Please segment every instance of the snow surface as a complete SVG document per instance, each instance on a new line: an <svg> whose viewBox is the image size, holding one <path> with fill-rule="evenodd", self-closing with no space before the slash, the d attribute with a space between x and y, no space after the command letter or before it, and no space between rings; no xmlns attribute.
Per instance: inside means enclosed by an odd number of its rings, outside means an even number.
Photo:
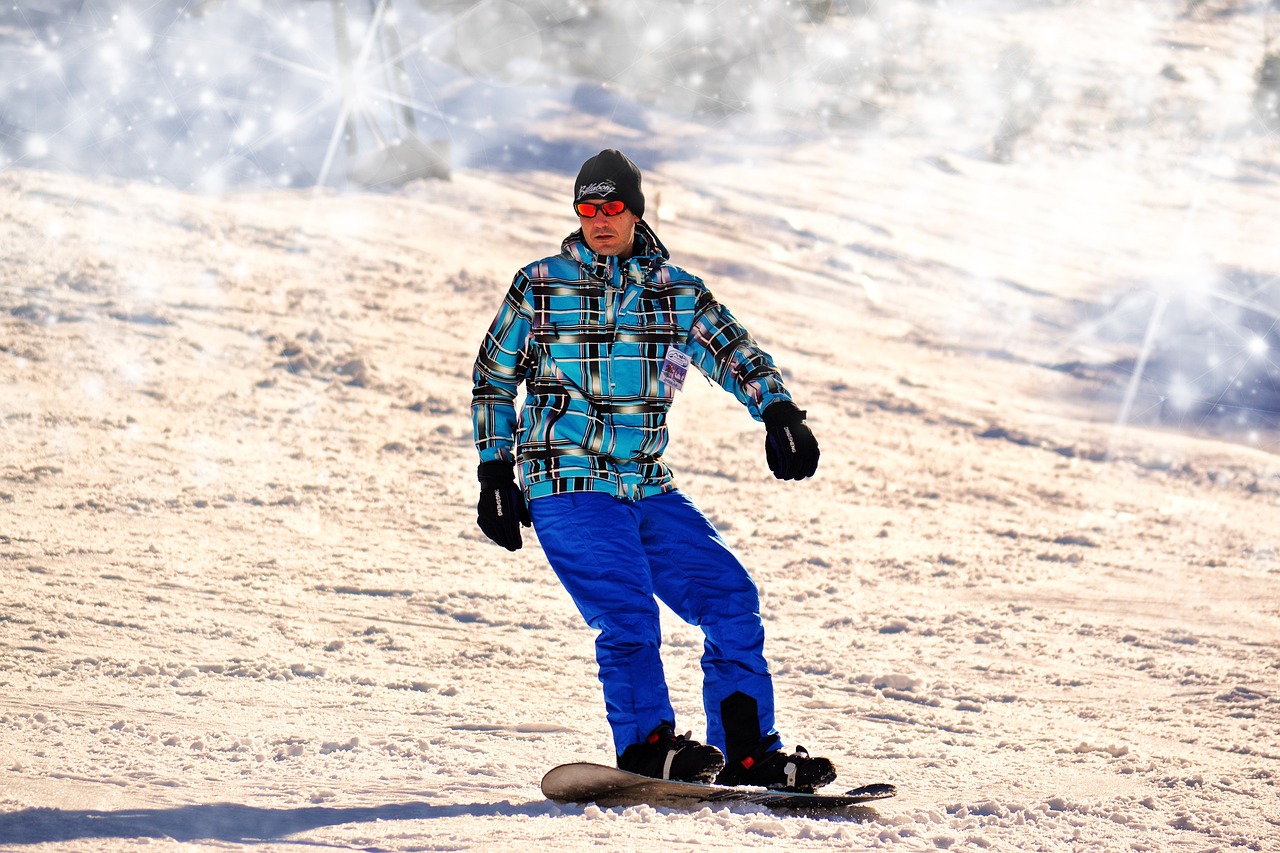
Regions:
<svg viewBox="0 0 1280 853"><path fill-rule="evenodd" d="M819 74L737 112L659 110L645 92L581 85L548 70L497 83L442 70L461 120L452 178L373 192L310 189L337 117L298 143L292 179L228 169L211 194L205 167L166 173L68 125L12 157L0 183L0 848L19 850L517 850L735 849L1280 850L1280 834L1280 441L1263 411L1182 404L1162 380L1209 387L1224 364L1263 394L1279 341L1267 327L1246 334L1235 304L1276 298L1280 150L1249 115L1267 8L1246 4L905 4L835 17L816 30L876 54L875 116L832 116ZM817 478L778 484L764 467L761 431L725 393L690 381L673 413L671 459L681 484L712 516L760 580L784 736L836 761L843 783L894 782L899 798L821 820L742 807L688 811L547 803L536 783L553 763L610 757L588 630L546 566L534 537L514 556L488 543L475 526L469 371L478 343L515 268L554 249L572 226L567 192L579 159L608 144L633 152L645 170L653 222L679 262L703 276L784 367L824 449ZM1054 94L1002 164L990 156L999 117L970 76L1017 43L1033 54ZM666 613L666 655L681 726L699 732L699 633ZM29 130L47 90L7 75L5 111ZM38 45L10 14L8 44ZM1196 316L1227 337L1185 333ZM241 14L290 6L223 4ZM1155 379L1130 382L1145 357Z"/></svg>

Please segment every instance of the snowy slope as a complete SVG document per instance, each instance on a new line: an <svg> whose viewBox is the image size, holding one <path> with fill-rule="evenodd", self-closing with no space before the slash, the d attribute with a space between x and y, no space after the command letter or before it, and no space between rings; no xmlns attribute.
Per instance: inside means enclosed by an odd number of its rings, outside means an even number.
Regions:
<svg viewBox="0 0 1280 853"><path fill-rule="evenodd" d="M152 184L147 174L73 174L13 165L0 175L0 797L0 848L21 850L238 849L516 850L727 849L1269 850L1280 832L1280 628L1277 437L1265 421L1164 407L1154 379L1139 386L1125 425L1115 423L1155 305L1194 306L1232 330L1238 317L1207 291L1242 271L1259 300L1274 294L1280 155L1247 119L1255 57L1237 49L1262 24L1259 9L1179 18L1182 4L1093 4L1004 8L912 6L880 28L931 20L935 37L900 74L997 55L1014 40L1046 53L1057 39L1078 48L1053 64L1054 104L1005 164L990 160L991 124L944 122L906 96L873 127L825 126L782 115L696 116L663 112L620 96L583 101L554 86L519 88L537 151L456 165L453 178L378 193L248 187L202 196ZM565 203L577 159L607 144L638 152L661 237L744 320L785 369L824 449L818 478L798 485L774 482L764 466L761 430L721 391L691 381L674 413L671 458L681 484L711 514L760 580L784 735L836 760L843 782L893 781L900 797L832 820L778 815L747 807L683 811L548 804L536 785L545 768L578 757L607 761L610 747L593 670L592 641L533 540L514 556L486 542L474 524L474 458L468 414L471 358L512 273L574 227ZM682 726L699 732L699 633L671 618L666 625L668 670ZM1195 354L1276 363L1266 329ZM1119 97L1145 96L1147 121L1121 127ZM496 121L490 140L516 131ZM1172 360L1151 349L1153 371Z"/></svg>

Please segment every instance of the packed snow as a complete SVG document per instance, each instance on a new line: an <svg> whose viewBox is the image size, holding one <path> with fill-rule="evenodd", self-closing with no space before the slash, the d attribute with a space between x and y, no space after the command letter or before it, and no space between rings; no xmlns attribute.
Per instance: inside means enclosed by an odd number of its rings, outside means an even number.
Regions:
<svg viewBox="0 0 1280 853"><path fill-rule="evenodd" d="M395 5L418 134L448 153L449 177L354 186L375 147L364 123L357 152L346 149L340 75L333 73L332 5L310 3L82 4L43 0L0 15L0 567L0 848L18 850L684 850L1275 850L1280 842L1280 385L1277 381L1280 149L1258 106L1277 10L1244 2L913 3L749 4L674 4L495 3ZM897 798L820 817L725 805L694 809L549 803L537 782L556 763L613 758L587 629L530 536L515 555L487 542L475 525L475 458L469 418L471 360L513 273L575 228L568 195L579 162L604 146L624 149L644 167L651 222L680 264L701 275L781 365L823 448L815 480L779 484L767 472L761 427L721 390L691 380L673 409L670 459L680 485L709 513L759 580L783 736L837 762L837 788L893 782ZM665 654L680 728L700 733L700 633L664 611ZM355 55L372 55L380 2L350 20ZM593 34L634 48L625 74ZM385 120L403 100L393 81L376 90ZM598 29L574 30L589 7Z"/></svg>

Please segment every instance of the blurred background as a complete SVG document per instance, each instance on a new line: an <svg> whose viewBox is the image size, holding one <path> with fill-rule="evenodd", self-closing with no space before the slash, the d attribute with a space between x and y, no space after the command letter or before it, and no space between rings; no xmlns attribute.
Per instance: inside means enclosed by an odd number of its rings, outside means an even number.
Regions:
<svg viewBox="0 0 1280 853"><path fill-rule="evenodd" d="M1239 202L1255 190L1264 200L1280 180L1280 6L1279 0L1176 0L1130 3L1082 0L746 0L737 3L706 0L209 0L157 3L134 0L36 0L0 8L0 169L34 168L153 183L200 194L271 188L391 191L417 180L448 180L457 169L573 173L595 142L576 142L565 124L609 123L645 169L688 154L687 145L664 138L664 123L677 120L714 133L726 158L740 139L759 169L769 166L758 154L821 140L857 147L903 140L934 145L933 171L954 172L957 157L1010 167L987 185L1030 183L1077 167L1102 212L1126 174L1154 199L1172 188L1185 197L1181 243L1195 236L1218 185L1228 184L1250 253L1206 250L1136 277L1100 274L1124 282L1086 301L1063 331L1059 369L1108 389L1119 422L1135 420L1224 435L1274 447L1261 433L1280 425L1278 250L1258 244L1280 219ZM924 180L905 174L903 198Z"/></svg>

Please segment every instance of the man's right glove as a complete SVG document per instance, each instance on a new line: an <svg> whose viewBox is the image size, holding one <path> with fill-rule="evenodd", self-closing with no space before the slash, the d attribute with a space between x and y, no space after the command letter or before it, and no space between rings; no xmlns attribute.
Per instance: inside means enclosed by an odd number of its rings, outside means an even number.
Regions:
<svg viewBox="0 0 1280 853"><path fill-rule="evenodd" d="M477 523L488 538L512 552L522 548L521 526L529 526L531 522L529 511L522 492L515 482L514 461L494 460L480 463L478 473L481 490L478 505Z"/></svg>
<svg viewBox="0 0 1280 853"><path fill-rule="evenodd" d="M816 470L820 454L816 438L804 422L806 413L788 401L778 401L769 405L762 413L767 432L766 443L766 457L768 464L776 479L787 480L800 480L813 476Z"/></svg>

